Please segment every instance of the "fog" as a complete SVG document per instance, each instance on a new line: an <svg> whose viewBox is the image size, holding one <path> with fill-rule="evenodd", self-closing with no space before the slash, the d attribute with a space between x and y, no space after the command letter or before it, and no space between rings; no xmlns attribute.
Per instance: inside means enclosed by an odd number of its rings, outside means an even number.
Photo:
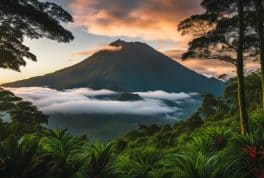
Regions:
<svg viewBox="0 0 264 178"><path fill-rule="evenodd" d="M64 90L60 91L48 88L42 87L23 87L21 88L5 88L11 91L16 95L24 99L24 100L32 102L35 105L42 111L47 114L122 114L145 115L151 115L179 113L184 109L177 105L181 103L197 103L195 97L199 95L198 93L170 93L162 91L134 92L144 99L143 100L133 101L119 101L115 99L120 93L105 89L99 90L94 90L87 88L83 88ZM164 101L169 101L175 104L168 104ZM111 97L105 97L103 96L113 96Z"/></svg>

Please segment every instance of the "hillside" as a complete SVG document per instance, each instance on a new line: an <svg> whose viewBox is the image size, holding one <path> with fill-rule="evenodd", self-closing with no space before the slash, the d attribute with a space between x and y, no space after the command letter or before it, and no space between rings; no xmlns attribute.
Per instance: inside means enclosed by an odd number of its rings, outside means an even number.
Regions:
<svg viewBox="0 0 264 178"><path fill-rule="evenodd" d="M4 84L4 86L13 87L44 86L59 89L87 87L95 89L102 89L102 88L128 92L133 91L163 90L170 92L195 92L206 93L210 92L218 95L223 89L223 83L215 79L209 79L188 69L144 43L138 42L127 42L118 40L110 44L110 47L120 49L118 50L102 50L89 57L83 61L75 65L46 75L32 78L11 83Z"/></svg>

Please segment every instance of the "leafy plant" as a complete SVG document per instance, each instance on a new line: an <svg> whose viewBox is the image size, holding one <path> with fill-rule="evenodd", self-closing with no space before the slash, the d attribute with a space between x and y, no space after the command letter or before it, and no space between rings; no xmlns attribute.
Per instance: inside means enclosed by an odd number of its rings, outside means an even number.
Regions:
<svg viewBox="0 0 264 178"><path fill-rule="evenodd" d="M235 178L262 178L264 175L264 134L263 129L259 129L255 132L244 136L238 136L232 140L232 141L229 147L227 148L226 153L222 158L224 162L223 163L222 167L223 173L224 171L226 175L231 175ZM224 159L227 158L229 159Z"/></svg>
<svg viewBox="0 0 264 178"><path fill-rule="evenodd" d="M1 142L0 147L0 176L7 178L33 178L38 177L43 178L48 175L49 171L50 158L48 154L38 153L38 148L39 138L34 135L27 135L18 140L14 137L10 137L7 139Z"/></svg>
<svg viewBox="0 0 264 178"><path fill-rule="evenodd" d="M49 154L53 157L53 164L50 164L50 168L54 173L58 177L72 177L70 176L74 174L73 166L72 168L72 163L68 159L71 153L82 145L82 140L75 137L71 136L67 130L62 130L57 129L53 130L47 130L43 132L43 136L40 141L39 146L40 152L44 153Z"/></svg>
<svg viewBox="0 0 264 178"><path fill-rule="evenodd" d="M145 147L143 148L131 150L127 153L119 156L117 158L114 162L114 164L112 168L117 177L132 178L150 178L159 176L161 178L168 174L167 172L163 170L164 166L162 166L162 161L161 163L162 156L161 152L158 150L152 147Z"/></svg>
<svg viewBox="0 0 264 178"><path fill-rule="evenodd" d="M208 156L200 152L192 153L194 152L183 152L175 154L170 158L170 165L171 169L174 169L175 177L182 178L212 178L217 176L215 175L214 175L218 162L217 156L216 155L212 156Z"/></svg>
<svg viewBox="0 0 264 178"><path fill-rule="evenodd" d="M96 143L92 143L86 142L83 146L76 150L72 155L72 160L78 161L80 168L78 169L79 175L81 175L84 177L88 177L86 176L93 178L98 177L102 178L107 177L112 174L111 173L110 168L113 159L112 144L110 144L104 145L97 142Z"/></svg>

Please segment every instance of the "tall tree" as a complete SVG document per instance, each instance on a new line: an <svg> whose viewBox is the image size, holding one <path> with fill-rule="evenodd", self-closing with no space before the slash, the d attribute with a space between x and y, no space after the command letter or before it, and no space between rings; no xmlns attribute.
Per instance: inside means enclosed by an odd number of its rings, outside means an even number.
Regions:
<svg viewBox="0 0 264 178"><path fill-rule="evenodd" d="M63 23L72 22L73 20L72 16L68 13L61 7L53 3L47 2L41 2L37 0L0 0L0 32L1 30L0 39L0 68L4 68L19 71L21 66L26 66L25 58L36 61L36 56L30 52L30 48L23 44L24 36L33 39L37 39L45 37L49 39L55 40L59 42L68 42L73 40L73 35L63 27L60 23L63 22Z"/></svg>
<svg viewBox="0 0 264 178"><path fill-rule="evenodd" d="M243 1L245 0L238 0L238 8L239 28L239 35L237 51L237 60L236 65L237 69L238 87L238 102L240 110L240 125L241 133L244 134L248 132L249 132L248 115L246 105L245 89L244 78L244 63L243 65L244 58L243 56L245 36L244 14L244 5Z"/></svg>
<svg viewBox="0 0 264 178"><path fill-rule="evenodd" d="M189 50L183 55L183 59L192 58L197 58L221 60L235 64L237 69L238 91L238 99L241 123L241 133L244 133L248 131L248 118L245 97L245 91L243 75L244 68L243 63L244 58L247 59L252 58L252 53L255 53L255 45L256 38L252 30L251 24L244 24L244 8L240 9L241 2L238 0L203 0L201 4L205 11L204 13L192 16L183 21L179 25L179 29L184 34L191 32L195 37L189 44ZM246 12L247 18L251 12L249 8ZM243 1L241 6L244 6Z"/></svg>
<svg viewBox="0 0 264 178"><path fill-rule="evenodd" d="M256 12L257 26L257 30L259 41L259 49L260 57L259 55L261 67L261 71L262 89L262 104L264 108L264 1L262 0L254 0L254 3Z"/></svg>

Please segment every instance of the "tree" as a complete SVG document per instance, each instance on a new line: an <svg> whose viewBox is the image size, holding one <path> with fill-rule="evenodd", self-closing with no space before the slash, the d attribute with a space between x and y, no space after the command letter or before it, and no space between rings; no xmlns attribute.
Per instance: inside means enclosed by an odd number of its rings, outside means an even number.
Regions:
<svg viewBox="0 0 264 178"><path fill-rule="evenodd" d="M183 21L179 25L179 30L183 32L183 35L187 33L191 32L197 37L190 42L188 51L183 55L183 59L195 57L196 58L213 59L226 61L236 65L237 70L238 88L238 94L237 98L239 103L239 107L241 123L241 133L245 133L249 130L248 121L248 117L245 98L244 76L243 75L244 68L243 63L244 59L251 59L256 49L255 46L256 37L252 32L252 28L251 24L244 24L245 17L244 8L245 5L242 1L242 8L240 1L232 0L227 1L225 0L204 0L201 4L206 11L202 14L193 16ZM247 8L246 15L250 14L251 10Z"/></svg>
<svg viewBox="0 0 264 178"><path fill-rule="evenodd" d="M243 69L244 63L243 65L244 58L243 56L245 36L244 14L244 5L243 0L238 0L238 8L239 28L239 35L237 51L237 62L236 60L237 68L238 88L238 100L240 111L240 125L241 133L244 134L248 132L249 132L248 113L247 114L246 101L245 93L244 74L244 67Z"/></svg>
<svg viewBox="0 0 264 178"><path fill-rule="evenodd" d="M0 88L0 116L1 118L1 113L5 113L3 114L6 115L7 120L9 120L8 127L7 127L9 131L13 133L11 134L19 139L20 138L25 134L33 133L41 130L42 127L41 124L46 124L48 121L48 116L44 114L35 107L32 103L23 101L22 100L21 98L17 97L12 93L6 90Z"/></svg>
<svg viewBox="0 0 264 178"><path fill-rule="evenodd" d="M262 107L264 107L264 13L263 15L264 9L264 1L262 0L254 0L255 10L256 10L257 30L259 41L260 57L259 55L261 67L261 72L262 90Z"/></svg>
<svg viewBox="0 0 264 178"><path fill-rule="evenodd" d="M222 118L225 114L229 113L230 109L224 102L223 100L215 98L212 94L205 94L203 97L203 99L200 107L197 112L198 112L199 116L206 120L209 118L211 119L215 118L216 119L220 117Z"/></svg>
<svg viewBox="0 0 264 178"><path fill-rule="evenodd" d="M254 110L260 106L261 106L262 100L261 80L261 76L260 72L254 72L250 74L245 78L246 95L246 99L247 105L248 110L250 111ZM237 80L236 78L232 78L226 82L226 87L224 92L224 96L223 96L227 104L233 109L238 108L238 104L236 99L237 97Z"/></svg>
<svg viewBox="0 0 264 178"><path fill-rule="evenodd" d="M72 16L68 13L61 7L53 3L47 2L40 2L37 0L0 0L0 32L1 30L0 39L0 68L4 68L19 71L21 66L26 66L25 58L36 61L36 56L30 52L30 48L23 44L24 36L33 39L37 39L45 37L49 39L55 40L59 42L68 42L74 39L72 34L63 27L60 23L61 22L65 23L74 21L73 20Z"/></svg>

